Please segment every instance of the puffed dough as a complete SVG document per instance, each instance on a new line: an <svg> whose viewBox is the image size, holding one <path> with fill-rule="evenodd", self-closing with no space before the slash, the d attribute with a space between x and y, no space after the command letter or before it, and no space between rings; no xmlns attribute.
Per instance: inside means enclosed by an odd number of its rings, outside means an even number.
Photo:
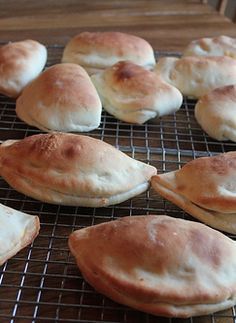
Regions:
<svg viewBox="0 0 236 323"><path fill-rule="evenodd" d="M161 195L201 221L215 228L231 233L236 234L236 152L234 151L211 157L204 157L193 160L184 165L181 169L167 173L153 176L151 182L153 188Z"/></svg>
<svg viewBox="0 0 236 323"><path fill-rule="evenodd" d="M129 61L122 61L105 70L106 71L91 76L91 78L97 89L103 104L104 109L117 118L123 121L132 123L141 124L150 119L173 113L177 111L181 107L182 101L182 96L178 89L165 82L154 73L144 68Z"/></svg>
<svg viewBox="0 0 236 323"><path fill-rule="evenodd" d="M36 216L29 215L23 212L18 211L9 207L0 204L0 265L2 265L5 261L9 259L32 242L38 234L40 226L39 220L40 219Z"/></svg>
<svg viewBox="0 0 236 323"><path fill-rule="evenodd" d="M236 83L236 60L226 56L211 56L207 57L190 56L181 58L171 57L164 57L159 60L155 68L155 72L168 83L178 88L181 92L184 95L198 98L216 88Z"/></svg>
<svg viewBox="0 0 236 323"><path fill-rule="evenodd" d="M156 168L152 166L136 160L123 153L112 146L100 140L86 136L62 133L52 133L50 134L42 134L31 136L21 140L9 140L4 142L0 147L0 174L10 185L18 191L41 201L57 204L94 207L101 207L120 203L141 193L147 190L149 186L149 181L152 176L156 174Z"/></svg>
<svg viewBox="0 0 236 323"><path fill-rule="evenodd" d="M212 38L203 38L190 42L190 44L184 49L183 54L185 56L228 56L233 58L236 59L236 38L232 38L227 36L222 35Z"/></svg>
<svg viewBox="0 0 236 323"><path fill-rule="evenodd" d="M206 133L211 137L215 139L220 141L229 140L236 142L236 85L231 85L219 88L212 91L200 98L195 107L195 116L197 121Z"/></svg>
<svg viewBox="0 0 236 323"><path fill-rule="evenodd" d="M236 304L236 242L219 232L199 223L165 216L149 216L139 216L125 217L118 220L96 225L78 230L72 233L69 238L69 247L84 278L99 292L122 304L159 316L178 317L185 317L204 315L223 310Z"/></svg>
<svg viewBox="0 0 236 323"><path fill-rule="evenodd" d="M17 97L28 83L38 76L43 69L46 63L47 57L47 50L45 46L36 41L32 40L26 40L22 41L9 43L0 47L0 93L10 97Z"/></svg>
<svg viewBox="0 0 236 323"><path fill-rule="evenodd" d="M113 65L119 61L125 60L129 60L148 69L154 67L155 63L154 51L149 43L145 40L136 36L119 32L82 32L71 39L65 48L63 53L62 62L69 63L75 63L83 66L90 75L103 70Z"/></svg>
<svg viewBox="0 0 236 323"><path fill-rule="evenodd" d="M101 102L94 86L85 70L77 64L57 64L47 69L26 87L16 102L16 112L19 118L28 124L36 127L44 131L82 132L86 131L90 131L96 128L100 125L102 107Z"/></svg>

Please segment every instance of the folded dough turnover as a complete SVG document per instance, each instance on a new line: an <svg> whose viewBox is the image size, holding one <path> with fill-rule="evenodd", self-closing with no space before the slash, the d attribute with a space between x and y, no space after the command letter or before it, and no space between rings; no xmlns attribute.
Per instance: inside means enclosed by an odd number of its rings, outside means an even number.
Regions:
<svg viewBox="0 0 236 323"><path fill-rule="evenodd" d="M26 40L22 41L9 43L0 47L0 93L10 97L17 97L26 85L35 78L37 77L44 67L46 63L47 57L47 51L45 46L36 41L32 40Z"/></svg>
<svg viewBox="0 0 236 323"><path fill-rule="evenodd" d="M105 70L105 71L92 76L92 80L97 89L103 104L104 109L119 119L127 122L141 124L150 119L173 113L181 107L182 101L182 96L179 90L160 79L156 74L141 67L129 61L122 61Z"/></svg>
<svg viewBox="0 0 236 323"><path fill-rule="evenodd" d="M62 133L53 133L51 134L41 134L28 137L22 140L15 141L11 140L4 142L0 147L0 174L10 185L18 191L36 199L50 203L69 205L82 206L101 207L122 202L147 190L151 176L156 175L156 168L131 158L105 142L86 136Z"/></svg>
<svg viewBox="0 0 236 323"><path fill-rule="evenodd" d="M186 56L228 56L233 58L236 59L236 38L232 38L227 36L222 35L212 38L203 38L196 40L192 41L185 49L183 52L183 55Z"/></svg>
<svg viewBox="0 0 236 323"><path fill-rule="evenodd" d="M155 72L167 82L180 90L183 95L199 98L201 96L218 87L224 86L236 83L236 60L226 56L211 56L207 57L189 56L178 59L180 58L170 57L164 57L159 60L155 68Z"/></svg>
<svg viewBox="0 0 236 323"><path fill-rule="evenodd" d="M139 65L149 68L153 67L155 64L154 52L150 44L145 40L136 36L124 33L116 32L82 32L71 39L65 48L63 53L62 62L69 63L75 63L83 66L90 75L109 67L122 60L129 60Z"/></svg>
<svg viewBox="0 0 236 323"><path fill-rule="evenodd" d="M155 315L174 317L186 317L203 315L228 308L236 304L236 242L203 224L169 217L148 215L128 217L75 231L69 236L69 247L76 260L78 266L86 280L98 291L118 302Z"/></svg>
<svg viewBox="0 0 236 323"><path fill-rule="evenodd" d="M102 107L101 102L94 86L85 70L77 64L57 64L47 69L24 89L16 103L16 112L19 118L28 124L36 127L44 131L80 132L93 130L99 126L101 119L101 115Z"/></svg>
<svg viewBox="0 0 236 323"><path fill-rule="evenodd" d="M195 107L195 117L197 121L203 129L209 136L213 138L221 141L226 140L231 140L236 142L236 85L230 85L224 87L218 88L212 91L200 98Z"/></svg>
<svg viewBox="0 0 236 323"><path fill-rule="evenodd" d="M14 256L18 252L32 242L38 234L40 226L39 219L37 216L33 216L16 210L6 206L0 204L0 266L7 260Z"/></svg>
<svg viewBox="0 0 236 323"><path fill-rule="evenodd" d="M204 157L193 160L184 165L180 170L158 175L153 177L151 182L152 186L158 193L198 219L215 228L234 234L236 233L236 152L229 152L212 157Z"/></svg>

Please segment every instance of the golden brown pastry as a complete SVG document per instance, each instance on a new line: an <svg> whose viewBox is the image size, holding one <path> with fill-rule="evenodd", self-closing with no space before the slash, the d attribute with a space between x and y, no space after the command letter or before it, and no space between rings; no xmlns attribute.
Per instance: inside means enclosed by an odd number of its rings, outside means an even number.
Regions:
<svg viewBox="0 0 236 323"><path fill-rule="evenodd" d="M0 93L10 97L17 97L26 85L40 74L46 63L47 57L47 51L45 46L36 41L32 40L26 40L22 41L16 42L11 42L7 44L0 47Z"/></svg>
<svg viewBox="0 0 236 323"><path fill-rule="evenodd" d="M188 317L208 314L228 308L236 304L236 242L203 224L164 216L132 216L75 231L69 236L69 247L76 260L78 266L85 279L99 292L118 302L155 315L174 317Z"/></svg>
<svg viewBox="0 0 236 323"><path fill-rule="evenodd" d="M122 202L147 190L151 176L156 175L156 168L134 159L121 152L112 146L100 140L85 136L61 133L35 135L21 140L9 140L3 143L0 147L0 175L16 190L36 199L50 203L80 206L101 207Z"/></svg>
<svg viewBox="0 0 236 323"><path fill-rule="evenodd" d="M16 210L6 206L0 204L0 265L2 265L5 261L9 259L32 242L38 234L40 226L39 219L37 216L33 216Z"/></svg>
<svg viewBox="0 0 236 323"><path fill-rule="evenodd" d="M84 69L78 65L74 64L57 64L47 69L26 87L17 100L16 105L16 112L19 118L29 124L47 132L52 131L75 132L91 131L99 126L101 119L102 106L98 95L88 75Z"/></svg>
<svg viewBox="0 0 236 323"><path fill-rule="evenodd" d="M182 96L178 89L165 82L154 73L140 66L129 61L122 61L107 69L103 72L95 74L91 78L97 89L103 104L104 109L119 119L127 122L141 124L152 118L159 117L176 112L181 107L182 101Z"/></svg>
<svg viewBox="0 0 236 323"><path fill-rule="evenodd" d="M228 85L230 86L221 87L216 89L212 91L200 98L195 107L195 117L197 121L206 133L211 137L217 140L223 141L224 140L229 140L236 141L236 85Z"/></svg>
<svg viewBox="0 0 236 323"><path fill-rule="evenodd" d="M159 60L154 71L168 83L178 88L183 95L198 98L214 89L218 87L229 85L236 83L236 60L226 56L210 56L206 57L190 56L180 58L172 57L164 57Z"/></svg>
<svg viewBox="0 0 236 323"><path fill-rule="evenodd" d="M154 52L148 41L136 36L119 32L82 32L71 39L64 49L62 60L63 63L74 63L83 66L90 75L109 67L122 60L129 60L137 64L147 68L152 68L155 64Z"/></svg>
<svg viewBox="0 0 236 323"><path fill-rule="evenodd" d="M236 59L236 38L232 38L228 36L223 35L212 38L203 38L192 41L184 50L183 53L184 56L228 56L233 58Z"/></svg>
<svg viewBox="0 0 236 323"><path fill-rule="evenodd" d="M236 233L236 152L234 151L211 157L204 157L193 160L184 165L181 169L167 173L158 175L153 177L151 182L152 186L158 193L198 219L215 228L231 233Z"/></svg>

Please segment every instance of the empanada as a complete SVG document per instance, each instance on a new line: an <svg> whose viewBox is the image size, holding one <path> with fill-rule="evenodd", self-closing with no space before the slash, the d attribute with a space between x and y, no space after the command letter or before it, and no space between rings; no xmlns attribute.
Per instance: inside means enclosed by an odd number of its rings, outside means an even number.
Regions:
<svg viewBox="0 0 236 323"><path fill-rule="evenodd" d="M155 73L144 68L129 61L122 61L105 70L104 72L93 75L92 80L97 89L103 104L104 109L119 119L127 122L141 124L152 118L158 117L176 112L181 107L182 101L182 96L178 89L161 80Z"/></svg>
<svg viewBox="0 0 236 323"><path fill-rule="evenodd" d="M73 63L81 65L85 68L89 75L99 72L113 65L119 61L125 60L129 60L139 65L151 69L155 64L154 52L150 44L145 40L139 37L129 34L118 32L82 32L71 39L64 49L62 60L63 63Z"/></svg>
<svg viewBox="0 0 236 323"><path fill-rule="evenodd" d="M10 97L17 97L28 83L38 76L44 67L46 63L47 57L47 50L45 46L36 41L32 40L26 40L22 41L9 43L0 47L0 93Z"/></svg>
<svg viewBox="0 0 236 323"><path fill-rule="evenodd" d="M236 59L236 38L232 38L228 36L221 35L213 38L203 38L192 41L184 50L183 53L184 56L228 56L233 58Z"/></svg>
<svg viewBox="0 0 236 323"><path fill-rule="evenodd" d="M178 88L183 95L198 98L212 90L218 87L224 86L236 83L236 60L226 56L211 56L205 57L190 56L179 58L171 57L164 57L159 60L154 71L168 83Z"/></svg>
<svg viewBox="0 0 236 323"><path fill-rule="evenodd" d="M122 202L147 190L151 176L156 175L156 168L152 166L131 158L105 142L86 136L62 133L53 133L35 135L18 141L10 140L3 143L0 147L0 175L16 190L36 199L50 203L80 206L101 207Z"/></svg>
<svg viewBox="0 0 236 323"><path fill-rule="evenodd" d="M29 124L47 132L52 131L75 132L91 131L99 126L101 118L102 105L96 90L88 75L84 69L78 65L74 64L57 64L47 69L37 78L27 86L17 100L16 105L16 112L19 118Z"/></svg>
<svg viewBox="0 0 236 323"><path fill-rule="evenodd" d="M211 137L217 140L231 140L236 142L236 85L228 85L230 86L221 87L216 89L212 91L200 98L195 107L194 111L196 120L207 134Z"/></svg>
<svg viewBox="0 0 236 323"><path fill-rule="evenodd" d="M158 175L153 177L151 183L153 188L162 196L174 203L187 212L198 219L215 228L231 233L236 233L236 152L230 152L211 157L204 157L193 160L184 165L181 169L167 173Z"/></svg>
<svg viewBox="0 0 236 323"><path fill-rule="evenodd" d="M228 308L236 304L236 242L216 231L202 224L190 221L163 216L148 215L127 217L114 221L97 225L72 232L69 238L69 247L76 260L78 266L86 280L98 291L118 302L155 315L174 317L188 317L208 314Z"/></svg>
<svg viewBox="0 0 236 323"><path fill-rule="evenodd" d="M39 219L37 216L33 216L16 210L6 206L0 204L0 266L7 260L14 256L18 252L32 242L38 234L40 226Z"/></svg>

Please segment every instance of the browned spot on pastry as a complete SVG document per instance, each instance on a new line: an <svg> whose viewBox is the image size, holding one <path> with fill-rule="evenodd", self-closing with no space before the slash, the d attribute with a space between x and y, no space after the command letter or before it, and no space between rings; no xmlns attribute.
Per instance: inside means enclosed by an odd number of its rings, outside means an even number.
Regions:
<svg viewBox="0 0 236 323"><path fill-rule="evenodd" d="M75 150L73 146L71 146L67 147L64 151L64 153L65 157L69 159L74 157L75 155Z"/></svg>
<svg viewBox="0 0 236 323"><path fill-rule="evenodd" d="M36 138L32 138L35 139L32 145L29 149L30 150L33 152L34 151L41 152L45 154L49 153L55 150L59 146L59 142L60 134L49 134L45 136L39 136Z"/></svg>
<svg viewBox="0 0 236 323"><path fill-rule="evenodd" d="M133 69L131 64L127 64L127 62L123 61L124 62L119 62L115 67L115 71L114 75L116 79L122 81L126 79L129 79L133 77L138 73L136 71L136 74L134 69Z"/></svg>
<svg viewBox="0 0 236 323"><path fill-rule="evenodd" d="M181 184L177 186L177 190L180 191L184 191L186 189L186 185L182 184Z"/></svg>
<svg viewBox="0 0 236 323"><path fill-rule="evenodd" d="M212 170L214 172L219 175L225 175L229 172L229 168L231 168L236 169L236 156L231 154L221 154L221 155L214 157L211 160L210 167Z"/></svg>

